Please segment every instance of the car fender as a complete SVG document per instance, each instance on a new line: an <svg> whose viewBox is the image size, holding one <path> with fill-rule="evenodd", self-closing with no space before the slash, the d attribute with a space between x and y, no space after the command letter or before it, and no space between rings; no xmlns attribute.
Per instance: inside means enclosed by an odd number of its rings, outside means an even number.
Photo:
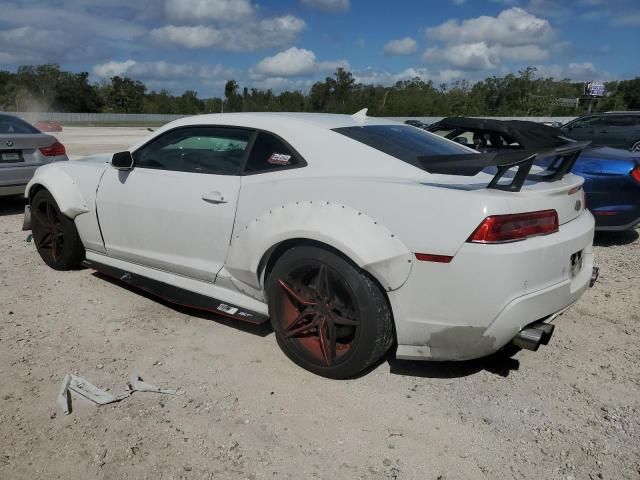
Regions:
<svg viewBox="0 0 640 480"><path fill-rule="evenodd" d="M62 168L57 164L50 164L38 168L25 189L25 196L29 198L32 190L35 186L39 185L47 189L53 196L61 212L66 216L72 219L81 214L90 211L82 195L78 186L72 177Z"/></svg>
<svg viewBox="0 0 640 480"><path fill-rule="evenodd" d="M268 211L244 225L236 225L232 238L225 266L229 273L236 279L257 290L261 290L261 271L266 255L282 242L294 239L312 240L328 245L345 255L359 267L368 272L388 291L396 290L404 284L410 273L412 265L412 254L399 238L376 220L363 213L345 205L324 201L300 201L286 204Z"/></svg>

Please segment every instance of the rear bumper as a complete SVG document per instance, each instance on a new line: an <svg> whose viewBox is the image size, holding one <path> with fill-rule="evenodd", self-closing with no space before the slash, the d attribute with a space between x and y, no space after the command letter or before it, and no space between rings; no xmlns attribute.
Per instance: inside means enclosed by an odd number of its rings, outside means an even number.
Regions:
<svg viewBox="0 0 640 480"><path fill-rule="evenodd" d="M547 320L575 303L589 286L593 268L592 246L594 227L593 217L586 210L580 217L562 226L556 234L504 245L486 245L464 244L449 265L429 262L416 262L408 280L399 290L388 293L394 314L398 341L397 358L422 358L438 360L465 360L489 355L506 345L524 328L533 322ZM582 268L571 273L570 257L577 252L582 252Z"/></svg>

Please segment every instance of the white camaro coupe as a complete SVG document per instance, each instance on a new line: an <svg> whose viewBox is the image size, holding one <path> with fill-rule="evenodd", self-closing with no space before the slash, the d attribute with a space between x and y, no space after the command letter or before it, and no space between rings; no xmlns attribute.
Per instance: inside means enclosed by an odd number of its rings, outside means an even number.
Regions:
<svg viewBox="0 0 640 480"><path fill-rule="evenodd" d="M398 359L464 360L486 356L510 344L534 350L551 338L554 317L578 300L595 276L592 253L594 218L584 207L583 179L568 172L584 143L556 149L557 161L544 172L534 166L535 152L481 154L415 127L366 116L366 110L353 115L249 113L196 116L171 122L125 152L40 167L25 190L29 201L24 227L33 231L34 242L43 260L54 269L65 270L83 265L136 286L178 304L209 310L234 319L256 323L271 321L279 346L292 360L312 372L332 378L352 377L381 358L395 344Z"/></svg>

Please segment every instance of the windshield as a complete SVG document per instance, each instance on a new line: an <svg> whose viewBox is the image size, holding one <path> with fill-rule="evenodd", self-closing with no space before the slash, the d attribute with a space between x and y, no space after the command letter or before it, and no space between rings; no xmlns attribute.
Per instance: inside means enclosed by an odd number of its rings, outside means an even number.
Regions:
<svg viewBox="0 0 640 480"><path fill-rule="evenodd" d="M424 164L417 157L473 153L468 148L461 146L420 129L405 125L372 125L360 127L345 127L333 129L334 131L422 169Z"/></svg>

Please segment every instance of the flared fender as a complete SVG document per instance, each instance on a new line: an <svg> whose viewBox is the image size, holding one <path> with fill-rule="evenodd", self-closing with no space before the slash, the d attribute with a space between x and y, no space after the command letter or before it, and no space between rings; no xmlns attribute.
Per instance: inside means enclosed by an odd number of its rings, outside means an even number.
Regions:
<svg viewBox="0 0 640 480"><path fill-rule="evenodd" d="M88 212L89 210L77 184L69 174L55 164L51 164L38 168L33 177L26 187L25 196L29 197L33 188L38 185L43 186L52 194L62 213L73 220L77 215Z"/></svg>
<svg viewBox="0 0 640 480"><path fill-rule="evenodd" d="M269 211L247 223L236 223L226 263L226 270L236 279L257 290L261 290L260 270L265 255L282 242L294 239L312 240L326 244L340 251L360 267L374 276L387 291L395 290L401 287L408 278L412 265L412 255L408 248L390 231L374 219L363 213L344 205L322 201L301 201L287 204Z"/></svg>

